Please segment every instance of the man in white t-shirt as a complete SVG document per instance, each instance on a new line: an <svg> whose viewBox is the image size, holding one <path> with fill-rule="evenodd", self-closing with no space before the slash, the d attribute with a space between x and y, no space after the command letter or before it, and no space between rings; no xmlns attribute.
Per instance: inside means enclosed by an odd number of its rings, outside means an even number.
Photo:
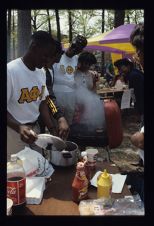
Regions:
<svg viewBox="0 0 154 226"><path fill-rule="evenodd" d="M83 48L87 45L87 41L85 37L78 35L72 42L70 46L62 56L59 63L53 65L55 78L54 76L54 84L53 88L57 101L58 104L64 112L64 115L70 125L72 124L73 114L74 116L75 104L75 92L74 87L75 83L74 78L74 73L76 69L78 61L78 57L77 55L82 52Z"/></svg>
<svg viewBox="0 0 154 226"><path fill-rule="evenodd" d="M49 95L46 85L46 78L44 73L42 69L47 63L51 61L55 54L55 41L48 32L42 31L38 31L31 36L31 41L27 51L23 57L15 59L7 64L7 159L9 160L11 154L16 153L21 150L26 146L32 145L37 138L37 133L39 133L39 129L37 121L39 114L39 107L41 103L43 106L43 110L46 115L46 125L49 129L53 126L50 118L47 101L49 99L48 95ZM64 117L59 117L61 118L57 118L58 122L59 130L59 136L63 137L67 136L68 130L68 125ZM52 111L51 107L51 112L56 115L56 111Z"/></svg>

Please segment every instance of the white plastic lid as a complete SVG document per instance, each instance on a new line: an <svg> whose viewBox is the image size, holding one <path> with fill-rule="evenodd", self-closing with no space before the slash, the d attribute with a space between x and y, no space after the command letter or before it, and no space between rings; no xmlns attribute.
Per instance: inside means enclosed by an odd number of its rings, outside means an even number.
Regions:
<svg viewBox="0 0 154 226"><path fill-rule="evenodd" d="M81 153L81 157L87 156L87 152L86 151L82 151Z"/></svg>
<svg viewBox="0 0 154 226"><path fill-rule="evenodd" d="M17 155L16 154L12 154L11 157L11 161L16 161L17 159Z"/></svg>

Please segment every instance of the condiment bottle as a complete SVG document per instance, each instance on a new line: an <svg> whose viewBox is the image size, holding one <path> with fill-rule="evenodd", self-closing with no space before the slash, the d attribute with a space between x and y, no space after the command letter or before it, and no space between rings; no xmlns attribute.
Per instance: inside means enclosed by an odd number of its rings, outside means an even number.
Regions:
<svg viewBox="0 0 154 226"><path fill-rule="evenodd" d="M78 203L79 202L84 199L87 199L88 197L88 179L86 178L84 164L83 162L78 162L77 165L76 170L76 174L72 184L72 197L73 201Z"/></svg>
<svg viewBox="0 0 154 226"><path fill-rule="evenodd" d="M97 184L97 198L109 198L111 197L112 187L112 178L110 174L108 173L107 172L105 168L103 173L100 173L102 174L98 177Z"/></svg>
<svg viewBox="0 0 154 226"><path fill-rule="evenodd" d="M18 159L16 154L12 154L11 157L11 162L8 162L7 165L7 197L11 199L12 199L13 203L12 214L17 214L22 212L25 206L26 202L26 178L24 169L22 163L22 161Z"/></svg>
<svg viewBox="0 0 154 226"><path fill-rule="evenodd" d="M84 151L82 152L81 153L81 157L82 157L81 161L84 163L85 173L88 180L89 185L90 185L91 173L91 172L88 162L87 153L88 152Z"/></svg>

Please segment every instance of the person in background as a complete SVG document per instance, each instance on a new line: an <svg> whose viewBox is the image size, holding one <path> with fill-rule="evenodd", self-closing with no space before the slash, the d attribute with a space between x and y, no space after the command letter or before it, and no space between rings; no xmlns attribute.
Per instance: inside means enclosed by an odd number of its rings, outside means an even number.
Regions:
<svg viewBox="0 0 154 226"><path fill-rule="evenodd" d="M77 87L82 86L83 86L90 90L95 91L96 91L96 83L98 80L98 73L96 71L90 70L92 66L96 64L97 62L96 58L92 53L88 52L84 52L82 53L81 53L78 59L77 69L75 73L75 84Z"/></svg>
<svg viewBox="0 0 154 226"><path fill-rule="evenodd" d="M98 80L98 74L96 71L90 70L92 66L94 66L97 62L96 57L91 53L86 51L82 53L81 53L78 59L77 69L74 76L75 80L76 92L81 92L82 92L81 87L86 88L84 89L92 91L96 92L96 83ZM74 114L73 121L73 123L79 122L81 113L83 113L84 106L78 103L77 96L79 95L76 95L76 102ZM80 88L80 91L79 90Z"/></svg>
<svg viewBox="0 0 154 226"><path fill-rule="evenodd" d="M55 76L53 89L57 100L57 103L64 113L64 115L69 125L71 126L75 108L75 92L74 88L75 88L74 74L77 67L78 60L78 56L77 55L81 53L86 46L87 42L86 38L80 35L77 35L73 40L69 47L62 56L59 63L57 63L53 65L54 71Z"/></svg>
<svg viewBox="0 0 154 226"><path fill-rule="evenodd" d="M25 146L29 146L33 145L35 140L37 139L37 135L40 131L38 123L39 109L40 104L42 104L42 108L45 113L47 113L47 117L49 118L48 109L49 106L47 102L50 98L46 85L46 81L42 68L50 62L54 56L56 50L55 46L55 42L51 35L47 32L43 31L37 31L31 36L31 40L28 49L23 57L18 58L12 61L7 64L7 160L9 160L11 154L15 154L25 148ZM58 120L59 132L59 136L64 137L67 135L68 129L66 125L65 119L63 117ZM50 125L46 124L46 125L50 131ZM53 114L55 114L51 108L50 108Z"/></svg>
<svg viewBox="0 0 154 226"><path fill-rule="evenodd" d="M111 60L108 60L105 66L105 76L104 76L107 81L108 85L110 86L115 76L114 68Z"/></svg>
<svg viewBox="0 0 154 226"><path fill-rule="evenodd" d="M114 65L118 68L119 74L122 74L124 77L126 83L128 83L129 90L131 88L133 88L134 92L135 100L134 106L136 110L139 115L141 123L141 124L143 123L144 107L144 73L139 70L134 68L134 64L133 63L130 59L126 58L122 58L124 59L120 59L116 61L115 61Z"/></svg>
<svg viewBox="0 0 154 226"><path fill-rule="evenodd" d="M130 36L130 41L132 44L136 49L137 57L138 55L139 62L142 68L142 71L144 71L144 24L142 23L137 25L136 25L135 29L132 32ZM138 148L139 148L138 153L140 155L141 161L140 159L139 165L144 165L144 120L140 131L135 133L131 136L131 140L132 144ZM131 184L133 190L137 192L140 196L142 201L144 202L144 174L140 174L142 175L136 175L128 176L126 182L127 184Z"/></svg>
<svg viewBox="0 0 154 226"><path fill-rule="evenodd" d="M122 89L126 88L126 84L124 78L125 77L121 74L119 74L115 76L112 83L112 86L118 89Z"/></svg>
<svg viewBox="0 0 154 226"><path fill-rule="evenodd" d="M50 104L54 110L55 111L57 111L57 113L53 115L53 113L52 115L49 108L49 110L51 119L50 124L51 124L50 128L51 128L49 132L52 134L57 135L58 135L57 119L59 119L65 115L63 113L57 104L55 95L53 91L54 75L53 63L59 63L61 57L64 52L62 49L62 47L61 43L57 40L55 40L56 52L55 56L52 58L51 62L44 66L43 71L45 72L46 76L46 84L49 94L50 100ZM46 132L45 127L46 129L44 121L46 120L46 116L44 115L43 117L42 112L42 107L40 104L40 115L38 119L38 120L40 127L40 133L44 133ZM69 127L67 121L65 123L69 129Z"/></svg>

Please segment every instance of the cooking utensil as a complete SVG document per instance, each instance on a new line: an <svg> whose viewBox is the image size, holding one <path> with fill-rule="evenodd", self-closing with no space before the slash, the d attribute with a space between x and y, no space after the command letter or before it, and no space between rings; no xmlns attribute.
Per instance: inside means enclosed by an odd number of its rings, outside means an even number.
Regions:
<svg viewBox="0 0 154 226"><path fill-rule="evenodd" d="M53 144L56 149L56 150L61 151L65 149L66 148L66 144L65 143L60 137L54 136L50 134L40 134L39 133L38 138L35 142L36 145L44 149L46 149L48 145Z"/></svg>
<svg viewBox="0 0 154 226"><path fill-rule="evenodd" d="M73 165L77 163L79 157L79 153L78 146L76 143L70 141L66 141L66 149L61 151L61 152L56 150L56 149L53 145L50 150L46 150L50 153L50 162L55 165L58 166L66 167L69 166Z"/></svg>

